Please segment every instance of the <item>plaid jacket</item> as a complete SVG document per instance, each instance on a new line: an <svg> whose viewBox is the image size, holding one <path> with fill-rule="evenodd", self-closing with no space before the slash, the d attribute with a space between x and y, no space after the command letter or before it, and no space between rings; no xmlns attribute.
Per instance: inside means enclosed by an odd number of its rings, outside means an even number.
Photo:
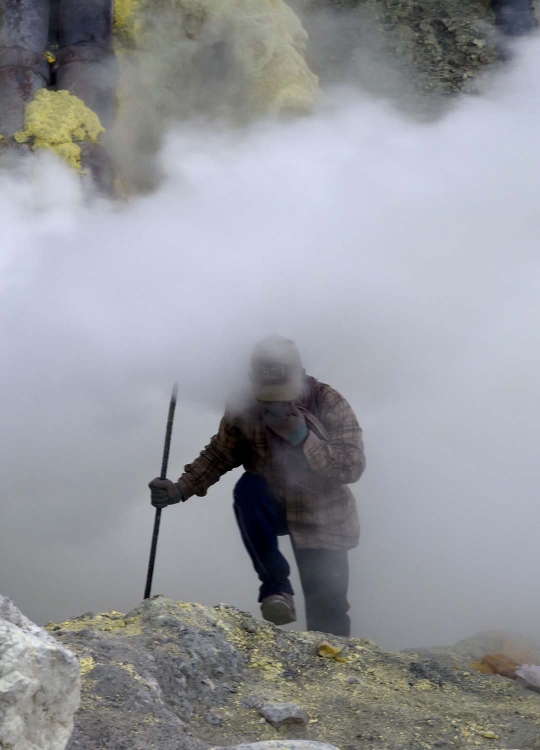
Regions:
<svg viewBox="0 0 540 750"><path fill-rule="evenodd" d="M186 467L178 482L183 497L201 496L227 472L242 465L246 471L264 477L286 510L289 532L297 548L350 549L358 545L360 529L355 499L347 485L358 481L365 467L362 431L348 402L334 388L307 377L305 394L297 403L307 420L310 434L301 446L291 447L264 426L260 405L254 404L239 411L228 409L222 419L217 433L195 461Z"/></svg>

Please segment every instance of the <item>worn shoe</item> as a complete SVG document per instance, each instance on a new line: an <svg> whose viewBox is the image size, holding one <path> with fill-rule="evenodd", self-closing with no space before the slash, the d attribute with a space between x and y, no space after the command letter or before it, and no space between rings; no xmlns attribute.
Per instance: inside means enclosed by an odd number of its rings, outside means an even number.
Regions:
<svg viewBox="0 0 540 750"><path fill-rule="evenodd" d="M282 593L266 597L261 604L261 611L263 619L272 623L278 626L289 624L296 621L296 612L295 610L293 596L287 593Z"/></svg>

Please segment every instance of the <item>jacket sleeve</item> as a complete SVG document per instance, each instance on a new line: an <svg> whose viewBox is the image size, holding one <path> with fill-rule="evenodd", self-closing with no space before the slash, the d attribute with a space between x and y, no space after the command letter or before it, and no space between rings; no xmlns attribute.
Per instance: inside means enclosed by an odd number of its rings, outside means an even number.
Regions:
<svg viewBox="0 0 540 750"><path fill-rule="evenodd" d="M205 496L209 487L216 483L224 474L241 465L242 461L241 454L241 434L238 428L226 414L222 419L218 431L193 463L185 466L184 472L177 482L184 500L194 495Z"/></svg>
<svg viewBox="0 0 540 750"><path fill-rule="evenodd" d="M359 480L365 468L365 457L362 433L355 414L348 402L339 394L333 390L332 396L328 398L320 412L319 419L324 431L318 431L312 427L303 445L303 451L311 471L319 477L340 484L352 484Z"/></svg>

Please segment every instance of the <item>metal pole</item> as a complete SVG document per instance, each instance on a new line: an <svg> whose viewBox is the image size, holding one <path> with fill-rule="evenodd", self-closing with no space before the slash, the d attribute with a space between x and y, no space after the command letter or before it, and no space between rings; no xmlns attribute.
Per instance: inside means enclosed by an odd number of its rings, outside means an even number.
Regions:
<svg viewBox="0 0 540 750"><path fill-rule="evenodd" d="M161 471L160 478L167 479L167 472L170 446L177 398L178 386L175 382L173 388L169 408ZM161 518L161 508L156 508L149 563L145 588L144 599L150 598L151 592L154 568L157 547Z"/></svg>

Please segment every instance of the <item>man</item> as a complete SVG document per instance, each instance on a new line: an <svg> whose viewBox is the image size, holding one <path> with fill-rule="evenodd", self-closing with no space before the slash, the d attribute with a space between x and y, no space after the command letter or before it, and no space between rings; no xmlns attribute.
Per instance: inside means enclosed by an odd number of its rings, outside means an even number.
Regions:
<svg viewBox="0 0 540 750"><path fill-rule="evenodd" d="M348 550L358 545L359 525L354 497L346 485L356 482L363 473L365 463L362 433L353 410L344 398L332 388L306 375L297 348L291 340L273 336L256 346L251 359L251 392L249 400L240 407L228 408L220 424L218 432L196 460L187 467L178 481L155 479L150 483L152 504L159 508L186 500L193 495L201 496L227 472L242 465L246 471L234 489L234 509L242 539L261 582L259 599L263 618L278 626L296 621L289 565L278 549L278 536L290 534L304 594L308 629L346 636L350 635L347 595L348 583Z"/></svg>

